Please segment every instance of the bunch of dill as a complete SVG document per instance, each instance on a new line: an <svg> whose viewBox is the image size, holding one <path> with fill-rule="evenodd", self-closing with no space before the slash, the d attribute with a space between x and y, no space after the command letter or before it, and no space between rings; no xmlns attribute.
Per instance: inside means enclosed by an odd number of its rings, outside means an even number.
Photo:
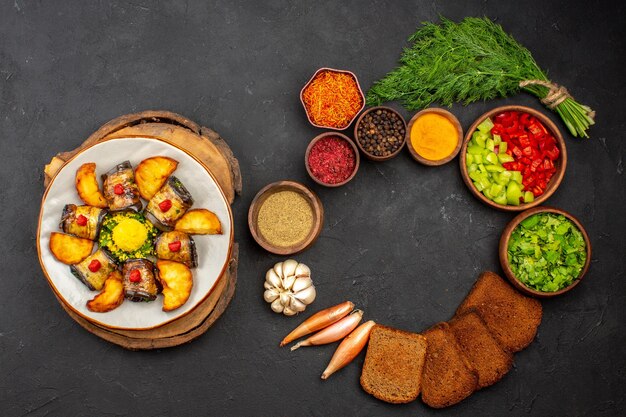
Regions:
<svg viewBox="0 0 626 417"><path fill-rule="evenodd" d="M436 102L448 106L455 102L471 103L476 101L508 96L517 93L522 89L542 99L554 93L558 87L551 83L535 61L530 52L504 31L501 26L486 18L466 18L458 24L442 17L441 24L424 23L409 39L413 46L405 48L398 67L374 84L367 94L367 105L378 105L387 101L399 100L408 110L417 110ZM573 136L588 137L586 130L594 123L594 112L588 107L576 102L571 96L566 95L551 106L559 114ZM531 84L520 88L520 81L537 80L545 85Z"/></svg>

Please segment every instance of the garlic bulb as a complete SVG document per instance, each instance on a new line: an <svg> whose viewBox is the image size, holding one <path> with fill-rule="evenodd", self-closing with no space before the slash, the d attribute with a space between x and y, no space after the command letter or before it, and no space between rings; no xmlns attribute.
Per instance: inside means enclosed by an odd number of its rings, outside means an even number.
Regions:
<svg viewBox="0 0 626 417"><path fill-rule="evenodd" d="M269 269L266 274L264 286L265 289L264 296L265 301L271 304L271 309L275 312L290 316L294 315L305 310L306 306L312 303L316 296L316 291L311 278L311 272L309 267L292 259L275 264L273 268Z"/></svg>

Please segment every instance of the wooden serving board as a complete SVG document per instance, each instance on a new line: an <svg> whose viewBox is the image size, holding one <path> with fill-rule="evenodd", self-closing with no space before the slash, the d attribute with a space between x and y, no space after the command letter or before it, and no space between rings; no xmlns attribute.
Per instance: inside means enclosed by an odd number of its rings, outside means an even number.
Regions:
<svg viewBox="0 0 626 417"><path fill-rule="evenodd" d="M240 194L242 185L239 164L226 142L213 130L200 126L188 119L175 113L164 111L145 111L140 113L125 115L112 120L101 127L76 149L56 155L45 168L44 185L48 185L50 180L66 161L82 149L98 142L113 138L138 136L166 140L174 143L201 159L212 171L231 205L236 195ZM207 331L223 312L234 295L238 261L238 246L234 243L229 266L215 285L211 295L185 316L157 328L148 330L116 330L99 326L81 317L75 313L59 299L62 306L75 321L88 331L106 340L131 350L155 349L174 346L191 341Z"/></svg>
<svg viewBox="0 0 626 417"><path fill-rule="evenodd" d="M233 298L236 286L237 275L238 249L235 244L229 268L216 285L213 293L191 313L181 318L156 329L141 331L126 331L107 329L94 324L76 314L59 299L60 304L69 315L83 328L103 339L130 350L146 350L172 347L189 342L204 334L221 315Z"/></svg>

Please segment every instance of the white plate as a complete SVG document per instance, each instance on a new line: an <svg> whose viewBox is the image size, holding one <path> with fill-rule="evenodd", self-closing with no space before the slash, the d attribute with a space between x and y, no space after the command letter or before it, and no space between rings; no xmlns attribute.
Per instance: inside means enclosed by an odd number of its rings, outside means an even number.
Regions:
<svg viewBox="0 0 626 417"><path fill-rule="evenodd" d="M82 151L62 167L52 180L42 199L37 242L41 266L53 289L66 305L84 318L99 325L117 329L142 330L158 327L183 316L191 311L208 296L227 265L230 254L233 230L231 209L221 189L212 175L205 166L183 150L161 140L148 138L121 138L102 142ZM86 308L86 302L98 293L91 291L70 272L69 266L57 261L49 250L49 237L52 232L58 231L62 212L65 203L83 204L79 198L74 184L76 170L85 162L95 162L97 177L124 161L129 159L134 168L142 159L158 155L171 157L179 162L174 175L179 178L194 198L193 208L205 208L214 212L222 223L223 235L193 235L198 255L198 267L192 270L194 279L192 292L187 302L178 309L171 312L162 311L162 295L151 303L125 301L115 310L105 313L93 313Z"/></svg>

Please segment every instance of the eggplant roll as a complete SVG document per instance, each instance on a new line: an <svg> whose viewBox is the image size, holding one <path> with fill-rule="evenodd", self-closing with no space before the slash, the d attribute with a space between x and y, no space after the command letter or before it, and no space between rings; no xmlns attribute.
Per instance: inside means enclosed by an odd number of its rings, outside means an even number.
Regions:
<svg viewBox="0 0 626 417"><path fill-rule="evenodd" d="M61 222L59 226L62 231L68 234L95 241L98 237L99 230L102 220L107 213L107 209L84 205L78 206L74 204L66 204L62 213Z"/></svg>
<svg viewBox="0 0 626 417"><path fill-rule="evenodd" d="M158 236L155 242L155 249L157 258L161 259L174 261L185 264L188 268L194 268L198 266L198 259L194 240L186 233L178 231L170 231L162 233Z"/></svg>
<svg viewBox="0 0 626 417"><path fill-rule="evenodd" d="M145 211L145 215L159 230L166 231L173 230L175 224L193 204L193 198L184 186L180 180L173 176L170 176L167 181L148 203Z"/></svg>
<svg viewBox="0 0 626 417"><path fill-rule="evenodd" d="M124 294L126 298L132 301L151 301L155 300L160 290L154 273L154 266L152 262L146 259L128 259L123 266L123 276Z"/></svg>
<svg viewBox="0 0 626 417"><path fill-rule="evenodd" d="M134 179L134 174L132 166L128 160L119 164L109 171L102 175L104 195L111 211L117 211L131 209L138 211L142 210L142 205L137 185Z"/></svg>
<svg viewBox="0 0 626 417"><path fill-rule="evenodd" d="M101 290L110 273L118 268L117 264L110 254L106 251L102 249L99 249L80 263L70 266L71 273L80 280L91 290Z"/></svg>

